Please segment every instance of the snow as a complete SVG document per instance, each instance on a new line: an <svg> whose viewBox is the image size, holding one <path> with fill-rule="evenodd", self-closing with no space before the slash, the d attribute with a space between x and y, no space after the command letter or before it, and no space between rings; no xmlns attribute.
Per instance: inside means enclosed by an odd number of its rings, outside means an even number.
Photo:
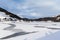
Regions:
<svg viewBox="0 0 60 40"><path fill-rule="evenodd" d="M0 12L0 17L1 19L7 17L5 18L10 17L3 12Z"/></svg>
<svg viewBox="0 0 60 40"><path fill-rule="evenodd" d="M5 28L9 26L11 26L5 23L1 22L0 23L0 38L5 37L5 36L13 34L14 32L3 30Z"/></svg>
<svg viewBox="0 0 60 40"><path fill-rule="evenodd" d="M7 38L3 40L37 40L38 38L40 39L47 36L47 35L55 34L56 32L60 31L60 27L59 27L60 26L60 22L24 22L24 21L23 22L13 22L13 21L10 22L8 21L8 22L0 22L0 38L2 38L13 34L18 32L25 32L28 33L28 32L31 32L29 34L20 35L15 37ZM5 28L6 28L6 29ZM5 29L5 30L4 29ZM2 40L2 39L1 40Z"/></svg>

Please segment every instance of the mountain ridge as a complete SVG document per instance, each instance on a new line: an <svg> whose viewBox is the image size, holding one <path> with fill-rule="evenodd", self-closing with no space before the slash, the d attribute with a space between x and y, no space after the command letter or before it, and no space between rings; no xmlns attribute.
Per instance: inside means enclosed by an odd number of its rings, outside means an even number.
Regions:
<svg viewBox="0 0 60 40"><path fill-rule="evenodd" d="M58 15L54 17L46 17L34 19L24 18L19 17L19 16L7 11L7 10L4 9L0 7L0 12L5 12L5 14L11 16L9 17L15 18L19 20L28 21L51 21L56 22L60 22L60 15Z"/></svg>
<svg viewBox="0 0 60 40"><path fill-rule="evenodd" d="M11 16L9 17L20 19L18 20L22 19L18 16L10 12L9 12L6 10L0 7L0 12L5 12L5 14Z"/></svg>

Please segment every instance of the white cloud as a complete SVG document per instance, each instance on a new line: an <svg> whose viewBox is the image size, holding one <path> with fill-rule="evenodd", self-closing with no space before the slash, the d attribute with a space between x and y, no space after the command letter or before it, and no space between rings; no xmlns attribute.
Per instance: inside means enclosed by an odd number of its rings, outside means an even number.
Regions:
<svg viewBox="0 0 60 40"><path fill-rule="evenodd" d="M45 1L47 2L44 2L40 5L47 6L51 6L55 5L55 2L49 1Z"/></svg>
<svg viewBox="0 0 60 40"><path fill-rule="evenodd" d="M30 13L32 17L33 16L37 16L37 13Z"/></svg>
<svg viewBox="0 0 60 40"><path fill-rule="evenodd" d="M38 8L39 7L38 11L40 9L40 7L48 8L47 7L52 7L51 9L54 7L54 5L56 5L56 2L50 0L49 1L44 1L44 0L42 1L41 0L26 0L26 2L23 5L21 5L20 4L17 6L17 9L23 9L23 13L24 11L28 13L27 15L29 15L30 14L32 17L41 17L43 15L43 16L46 16L44 14L41 13L38 13L35 11L34 10L36 10L36 6ZM32 8L31 10L28 9ZM26 15L25 13L23 15ZM33 10L31 11L31 10ZM34 8L35 7L35 8ZM48 10L47 11L48 11ZM33 11L33 12L32 11ZM39 14L40 14L40 15ZM42 14L42 15L41 14Z"/></svg>
<svg viewBox="0 0 60 40"><path fill-rule="evenodd" d="M27 6L50 6L53 5L51 6L55 5L55 2L50 0L44 0L46 1L42 0L27 0L26 3L23 3Z"/></svg>
<svg viewBox="0 0 60 40"><path fill-rule="evenodd" d="M42 13L38 13L32 12L34 13L30 13L31 16L37 18L41 17L42 15Z"/></svg>
<svg viewBox="0 0 60 40"><path fill-rule="evenodd" d="M60 10L60 6L56 5L51 9L54 10L58 10L59 11Z"/></svg>
<svg viewBox="0 0 60 40"><path fill-rule="evenodd" d="M52 0L26 0L26 2L25 2L21 5L20 4L17 6L17 9L26 9L31 7L41 7L42 6L42 7L52 7L52 9L55 9L55 8L59 10L60 9L59 7L60 7L60 5L59 6L57 5L57 2ZM58 7L57 7L58 6ZM59 9L58 8L59 8Z"/></svg>
<svg viewBox="0 0 60 40"><path fill-rule="evenodd" d="M42 0L25 0L27 1L22 4L23 5L19 4L17 5L17 9L26 9L34 7L52 7L52 10L55 6L56 5L57 7L57 3L55 1L49 0L44 0L46 1Z"/></svg>

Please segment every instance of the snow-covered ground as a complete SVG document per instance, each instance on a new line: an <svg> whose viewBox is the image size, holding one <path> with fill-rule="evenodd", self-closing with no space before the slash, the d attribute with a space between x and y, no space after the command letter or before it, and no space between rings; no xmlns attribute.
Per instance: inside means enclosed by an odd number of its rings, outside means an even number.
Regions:
<svg viewBox="0 0 60 40"><path fill-rule="evenodd" d="M0 40L37 40L39 38L40 39L48 35L54 34L59 31L60 31L60 22L14 22L9 21L5 22L0 22Z"/></svg>

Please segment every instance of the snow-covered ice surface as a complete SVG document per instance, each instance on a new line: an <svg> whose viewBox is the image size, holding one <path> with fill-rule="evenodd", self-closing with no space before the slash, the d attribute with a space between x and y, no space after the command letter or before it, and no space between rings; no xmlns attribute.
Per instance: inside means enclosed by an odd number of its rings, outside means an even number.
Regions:
<svg viewBox="0 0 60 40"><path fill-rule="evenodd" d="M41 40L45 37L48 36L49 36L56 33L60 31L60 22L12 22L6 21L8 22L0 22L0 40ZM47 38L48 38L49 37L47 37Z"/></svg>

